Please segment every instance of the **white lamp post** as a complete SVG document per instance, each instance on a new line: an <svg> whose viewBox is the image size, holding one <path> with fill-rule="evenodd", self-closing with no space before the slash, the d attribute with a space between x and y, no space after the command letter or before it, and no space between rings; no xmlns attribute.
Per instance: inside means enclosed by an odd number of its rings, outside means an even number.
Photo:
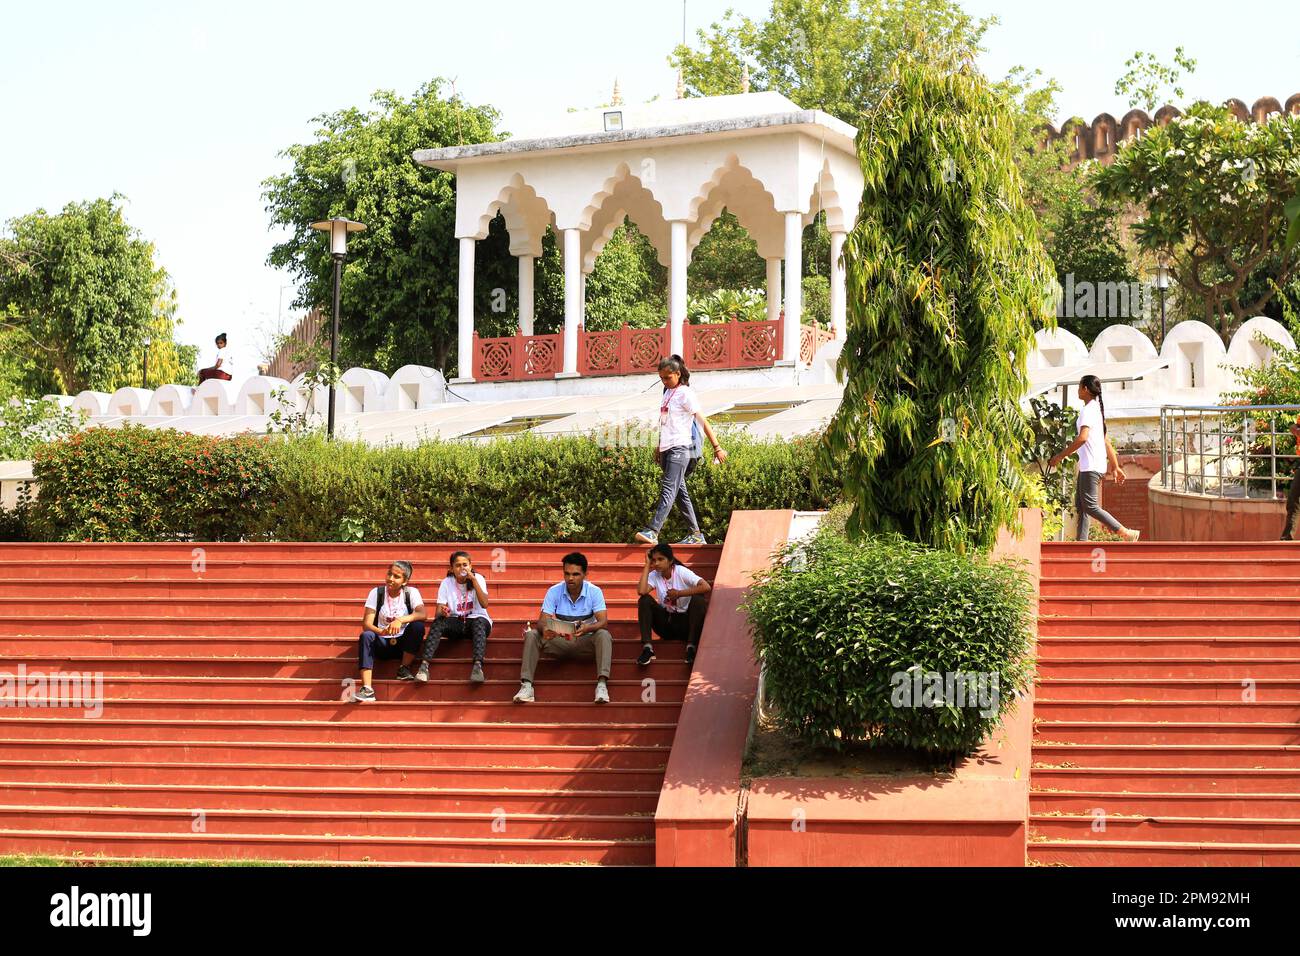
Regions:
<svg viewBox="0 0 1300 956"><path fill-rule="evenodd" d="M332 440L334 434L336 397L335 390L335 372L337 368L337 345L339 333L339 319L341 303L341 278L342 266L347 250L347 237L349 233L365 231L366 225L340 217L336 217L332 219L313 223L311 228L330 233L330 250L334 265L334 279L331 340L330 349L331 372L330 377L327 433Z"/></svg>

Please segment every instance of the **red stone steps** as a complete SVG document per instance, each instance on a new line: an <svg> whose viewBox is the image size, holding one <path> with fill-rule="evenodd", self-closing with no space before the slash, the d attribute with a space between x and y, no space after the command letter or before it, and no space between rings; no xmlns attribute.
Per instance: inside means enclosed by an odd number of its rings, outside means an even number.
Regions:
<svg viewBox="0 0 1300 956"><path fill-rule="evenodd" d="M1035 798L1035 807L1040 815L1051 815L1059 812L1068 816L1088 816L1096 810L1103 810L1107 815L1184 818L1230 816L1241 819L1260 818L1290 818L1295 811L1297 796L1293 793L1237 793L1233 794L1186 792L1175 793L1157 792L1124 792L1038 791Z"/></svg>
<svg viewBox="0 0 1300 956"><path fill-rule="evenodd" d="M1036 785L1034 797L1046 800L1056 793L1088 790L1103 797L1131 792L1153 792L1169 795L1204 791L1223 799L1233 795L1289 794L1293 800L1300 791L1300 767L1263 769L1236 767L1107 767L1093 766L1082 768L1036 766L1032 772Z"/></svg>
<svg viewBox="0 0 1300 956"><path fill-rule="evenodd" d="M0 777L14 787L26 784L57 785L209 787L217 780L224 786L261 789L305 786L317 792L353 788L376 794L395 789L417 792L513 793L538 792L559 798L571 793L653 793L657 799L664 768L660 765L646 769L595 766L566 768L515 766L440 766L314 765L267 763L229 763L137 761L123 764L110 761L0 760ZM61 751L52 749L46 756L57 757Z"/></svg>
<svg viewBox="0 0 1300 956"><path fill-rule="evenodd" d="M479 864L571 864L642 866L654 865L653 839L527 839L519 837L459 838L401 837L347 835L285 835L190 833L128 833L108 831L61 831L44 829L0 831L0 844L8 853L32 855L79 855L130 858L148 857L169 859L418 864L434 865Z"/></svg>
<svg viewBox="0 0 1300 956"><path fill-rule="evenodd" d="M602 815L579 813L523 814L288 810L209 810L205 808L161 809L148 806L107 807L31 806L0 804L0 832L40 829L59 831L91 830L124 833L194 833L195 809L204 811L206 833L275 836L306 836L329 837L344 831L352 836L412 838L489 839L498 834L525 839L653 840L653 813L614 813Z"/></svg>
<svg viewBox="0 0 1300 956"><path fill-rule="evenodd" d="M1113 660L1125 655L1137 658L1173 657L1238 659L1255 657L1300 659L1300 637L1243 637L1221 636L1143 638L1095 636L1071 637L1040 636L1037 645L1040 661L1057 659L1094 657Z"/></svg>
<svg viewBox="0 0 1300 956"><path fill-rule="evenodd" d="M331 580L281 581L252 579L233 581L193 580L156 582L107 578L100 580L57 580L41 584L42 600L62 599L100 609L122 605L151 607L165 601L183 601L201 609L208 601L224 608L234 601L259 606L266 602L315 609L326 604L336 609L343 608L359 621L363 604L380 582L369 580L343 585ZM494 617L497 606L538 601L539 582L496 574L489 579L489 611ZM607 601L636 602L639 574L624 572L616 582L603 577L599 584ZM0 609L11 609L33 599L33 581L0 578ZM439 580L416 586L431 614L437 599ZM708 578L716 569L701 567L691 569Z"/></svg>
<svg viewBox="0 0 1300 956"><path fill-rule="evenodd" d="M1092 637L1101 634L1109 636L1142 638L1169 637L1300 637L1300 617L1235 615L1222 617L1162 614L1149 616L1137 615L1122 616L1064 615L1047 613L1039 617L1039 635L1047 637L1065 636ZM1045 600L1043 608L1050 606Z"/></svg>
<svg viewBox="0 0 1300 956"><path fill-rule="evenodd" d="M612 769L660 772L665 768L670 748L661 744L552 744L463 742L427 747L389 740L309 741L266 740L122 738L116 740L60 737L55 731L43 736L18 737L0 730L0 760L23 762L60 756L75 762L117 762L122 766L160 761L233 762L268 766L296 763L303 766L367 765L386 770L413 766L449 770L465 766L498 766L502 768L584 770Z"/></svg>
<svg viewBox="0 0 1300 956"><path fill-rule="evenodd" d="M1044 616L1051 619L1090 616L1099 619L1104 624L1115 618L1123 619L1137 616L1165 619L1173 617L1229 618L1228 623L1245 618L1268 619L1282 617L1300 622L1300 596L1215 596L1179 595L1154 596L1146 595L1108 595L1065 595L1054 597L1050 603L1050 613ZM7 605L0 601L0 609Z"/></svg>
<svg viewBox="0 0 1300 956"><path fill-rule="evenodd" d="M1085 840L1095 834L1098 838L1131 841L1205 842L1264 844L1289 844L1294 852L1300 853L1300 819L1279 817L1244 818L1219 815L1202 817L1126 817L1107 812L1104 818L1105 831L1092 831L1096 818L1089 814L1055 816L1050 814L1030 813L1031 838L1047 840L1058 839Z"/></svg>
<svg viewBox="0 0 1300 956"><path fill-rule="evenodd" d="M1067 563L1071 560L1091 560L1094 552L1099 549L1105 553L1108 561L1128 563L1137 561L1244 560L1271 567L1278 561L1300 560L1300 543L1276 541L1186 542L1176 541L1141 541L1136 543L1090 542L1045 542L1042 552L1044 570Z"/></svg>
<svg viewBox="0 0 1300 956"><path fill-rule="evenodd" d="M1300 866L1300 847L1292 845L1218 843L1213 842L1139 841L1109 839L1105 840L1057 840L1030 844L1030 859L1033 864L1043 866L1059 865L1085 867L1107 866L1142 867L1191 866L1251 867L1268 866L1289 867Z"/></svg>
<svg viewBox="0 0 1300 956"><path fill-rule="evenodd" d="M1091 598L1117 596L1136 598L1147 597L1184 597L1232 599L1243 598L1300 598L1300 575L1293 577L1268 575L1255 577L1200 579L1163 576L1142 577L1114 576L1107 572L1085 576L1043 578L1039 594L1054 600L1069 600L1084 592Z"/></svg>
<svg viewBox="0 0 1300 956"><path fill-rule="evenodd" d="M215 680L266 679L321 680L336 683L358 676L354 641L347 643L348 650L326 657L205 656L153 657L139 655L48 657L6 655L2 668L13 674L21 663L31 672L102 674L105 681L135 677L153 680L211 679ZM681 644L657 641L655 662L643 669L634 662L641 645L639 640L625 644L615 643L615 657L611 669L611 687L641 682L649 676L662 684L688 680ZM431 682L458 683L467 680L472 663L464 641L450 641L441 646L430 666ZM537 676L538 684L592 684L595 666L589 661L559 661L543 658ZM490 641L484 669L488 682L503 681L517 686L521 663L517 647L513 652ZM396 662L382 662L376 672L376 688L403 687L394 677ZM502 699L510 699L514 689ZM621 651L627 659L617 658ZM50 650L48 642L41 649Z"/></svg>
<svg viewBox="0 0 1300 956"><path fill-rule="evenodd" d="M1087 768L1096 767L1110 768L1223 769L1253 768L1264 769L1300 769L1300 745L1234 744L1218 742L1148 744L1120 743L1091 744L1050 741L1039 734L1033 745L1033 756L1036 766Z"/></svg>
<svg viewBox="0 0 1300 956"><path fill-rule="evenodd" d="M285 623L266 624L257 628L271 633L249 637L250 625L224 620L212 620L209 634L169 634L167 622L160 618L153 629L160 634L141 634L135 629L128 635L88 633L105 627L92 623L58 635L0 636L0 659L29 658L56 653L70 657L118 656L167 658L190 657L265 658L271 650L284 653L280 660L335 657L356 663L360 623L335 625L336 636L284 636ZM642 645L636 620L610 621L608 627L614 640L613 653L615 661L635 660ZM487 660L518 659L522 646L522 622L517 622L512 636L505 627L495 628L487 646ZM684 645L676 642L661 642L655 651L661 661L683 661ZM458 642L450 639L445 650L440 646L439 655L457 652ZM186 630L190 632L192 621L186 620Z"/></svg>
<svg viewBox="0 0 1300 956"><path fill-rule="evenodd" d="M1243 702L1239 693L1236 701L1142 700L1092 700L1036 699L1035 718L1048 722L1098 722L1115 721L1131 723L1144 722L1162 725L1169 723L1249 723L1268 722L1276 724L1300 722L1300 700L1277 702L1261 699L1254 702Z"/></svg>
<svg viewBox="0 0 1300 956"><path fill-rule="evenodd" d="M1093 678L1124 678L1134 680L1152 679L1193 678L1242 681L1247 680L1286 680L1300 678L1300 658L1271 658L1267 657L1235 658L1124 657L1117 655L1114 659L1053 657L1039 659L1038 673L1044 677Z"/></svg>
<svg viewBox="0 0 1300 956"><path fill-rule="evenodd" d="M1232 723L1215 721L1159 723L1153 720L1135 720L1127 722L1116 720L1035 720L1037 733L1044 741L1087 744L1194 744L1210 740L1222 745L1240 744L1247 745L1300 746L1300 728L1292 721L1272 722L1256 721Z"/></svg>
<svg viewBox="0 0 1300 956"><path fill-rule="evenodd" d="M1065 579L1078 579L1094 576L1108 579L1173 577L1195 582L1223 579L1252 579L1262 576L1294 580L1300 576L1300 556L1269 559L1267 565L1262 565L1254 558L1239 556L1232 557L1194 556L1196 551L1188 551L1193 557L1175 558L1153 558L1131 557L1128 552L1108 551L1104 571L1093 569L1102 567L1091 558L1084 556L1062 558L1053 556L1060 544L1050 543L1044 546L1042 569L1044 582Z"/></svg>
<svg viewBox="0 0 1300 956"><path fill-rule="evenodd" d="M138 739L164 741L181 736L188 742L225 740L232 736L241 741L354 744L392 742L415 748L443 748L450 745L514 744L522 745L585 746L637 744L670 747L676 723L603 723L593 711L585 721L558 723L550 719L546 709L532 705L534 723L525 723L526 712L517 719L488 722L405 722L399 719L307 720L216 720L198 717L169 719L147 718L124 719L107 716L96 719L45 716L51 711L27 711L33 716L0 716L0 738L45 739L51 736L88 741ZM348 705L351 710L383 705ZM526 711L529 705L510 705ZM0 715L13 714L14 710L4 710Z"/></svg>
<svg viewBox="0 0 1300 956"><path fill-rule="evenodd" d="M254 646L259 654L272 647L284 650L286 656L327 656L330 649L356 649L362 618L302 615L277 620L246 615L216 614L205 617L186 615L181 622L169 618L163 608L155 615L82 616L62 615L48 616L22 615L0 618L0 657L46 653L55 645L64 653L82 655L104 653L119 647L129 654L163 656L189 652L205 638L213 642L206 653L237 657ZM634 606L612 608L608 628L615 639L640 642ZM518 647L526 622L535 622L537 614L495 619L489 646L513 640ZM290 628L297 636L285 636Z"/></svg>
<svg viewBox="0 0 1300 956"><path fill-rule="evenodd" d="M343 686L341 680L281 677L104 677L103 688L105 700L263 701L268 702L304 701L339 702ZM459 679L432 679L427 683L374 680L379 703L439 703L469 705L510 700L519 686L517 666L513 678L470 684L467 679L470 665L467 660L456 673ZM687 682L683 664L677 680L669 679L653 665L643 670L643 680L609 680L610 697L617 702L644 700L651 689L644 684L644 678L653 681L653 701L680 705ZM546 703L589 703L593 701L594 675L582 680L545 680L539 669L538 690ZM455 712L468 717L472 710Z"/></svg>
<svg viewBox="0 0 1300 956"><path fill-rule="evenodd" d="M1130 677L1110 678L1082 678L1042 677L1037 681L1044 704L1070 700L1077 701L1149 701L1163 703L1173 701L1203 702L1208 701L1242 702L1244 689L1241 680L1200 678L1139 679ZM1294 703L1300 706L1300 678L1290 679L1264 679L1255 681L1255 694L1260 703ZM1036 708L1035 713L1041 715L1042 711Z"/></svg>
<svg viewBox="0 0 1300 956"><path fill-rule="evenodd" d="M287 723L330 723L334 728L400 722L413 731L422 725L455 727L476 722L490 728L502 723L525 725L537 720L538 704L516 704L509 699L442 702L427 698L391 699L362 704L345 703L336 698L331 700L238 700L208 699L197 703L189 699L104 699L101 717L92 718L94 722L175 721L201 717L203 722L251 722L261 725ZM594 703L595 680L593 676L586 701L569 701L545 698L545 684L538 682L539 703L545 708L547 721L554 727L570 723L593 724L614 728L624 725L671 725L681 704L666 701L642 702L639 688L629 700L620 700L611 692L611 702L603 704ZM0 721L5 723L50 717L67 713L80 715L80 708L8 707L0 709Z"/></svg>

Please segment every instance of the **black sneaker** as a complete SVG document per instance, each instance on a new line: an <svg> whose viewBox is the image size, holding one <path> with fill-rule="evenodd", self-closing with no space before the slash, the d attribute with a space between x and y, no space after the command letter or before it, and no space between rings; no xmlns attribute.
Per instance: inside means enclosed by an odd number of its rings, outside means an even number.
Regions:
<svg viewBox="0 0 1300 956"><path fill-rule="evenodd" d="M685 652L685 662L688 667L693 666L697 649L695 645L687 645Z"/></svg>
<svg viewBox="0 0 1300 956"><path fill-rule="evenodd" d="M413 681L416 679L414 674L408 666L404 665L399 667L396 673L396 678L400 681Z"/></svg>
<svg viewBox="0 0 1300 956"><path fill-rule="evenodd" d="M649 665L653 661L657 659L652 646L646 644L643 648L637 660L638 665L644 667Z"/></svg>
<svg viewBox="0 0 1300 956"><path fill-rule="evenodd" d="M354 692L353 699L353 703L371 702L375 702L377 698L372 687L364 686Z"/></svg>

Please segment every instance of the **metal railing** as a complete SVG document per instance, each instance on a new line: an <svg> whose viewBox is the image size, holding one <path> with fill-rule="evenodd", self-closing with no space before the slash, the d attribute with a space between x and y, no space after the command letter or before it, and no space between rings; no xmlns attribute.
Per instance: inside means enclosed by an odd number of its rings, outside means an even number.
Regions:
<svg viewBox="0 0 1300 956"><path fill-rule="evenodd" d="M1259 405L1186 406L1162 405L1160 416L1161 484L1167 490L1224 498L1267 499L1279 498L1279 482L1285 491L1299 462L1290 430L1300 412L1300 405Z"/></svg>

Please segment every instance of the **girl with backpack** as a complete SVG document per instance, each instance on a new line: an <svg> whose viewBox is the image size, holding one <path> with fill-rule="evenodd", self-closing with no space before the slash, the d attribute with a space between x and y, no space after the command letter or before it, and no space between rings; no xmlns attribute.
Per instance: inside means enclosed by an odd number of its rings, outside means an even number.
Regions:
<svg viewBox="0 0 1300 956"><path fill-rule="evenodd" d="M703 627L708 605L711 585L676 558L670 545L657 544L650 548L638 584L638 622L643 648L637 662L642 668L655 660L652 631L665 640L682 640L686 641L685 660L688 667L693 664Z"/></svg>
<svg viewBox="0 0 1300 956"><path fill-rule="evenodd" d="M637 541L653 545L658 543L658 536L675 502L691 530L690 534L677 544L688 545L705 543L686 482L702 455L703 441L706 436L713 449L715 462L722 465L727 459L727 453L718 442L690 384L690 373L680 355L674 355L659 362L658 373L663 386L659 422L659 438L656 448L656 459L662 471L659 501L650 525L635 535Z"/></svg>
<svg viewBox="0 0 1300 956"><path fill-rule="evenodd" d="M1077 393L1084 405L1077 418L1077 438L1049 461L1049 467L1054 468L1063 460L1078 451L1079 455L1075 503L1077 518L1077 541L1089 541L1089 517L1094 517L1112 531L1120 534L1129 541L1137 541L1141 531L1128 529L1101 507L1100 490L1102 480L1109 467L1114 467L1117 483L1123 483L1125 476L1113 447L1106 436L1104 405L1101 382L1096 376L1088 375L1081 379Z"/></svg>
<svg viewBox="0 0 1300 956"><path fill-rule="evenodd" d="M389 567L385 584L370 590L363 614L363 631L360 637L358 654L361 686L353 695L353 702L372 702L377 699L372 686L373 667L376 660L385 660L402 657L402 665L398 673L407 672L423 642L427 615L420 591L408 585L414 569L408 561L395 561Z"/></svg>

